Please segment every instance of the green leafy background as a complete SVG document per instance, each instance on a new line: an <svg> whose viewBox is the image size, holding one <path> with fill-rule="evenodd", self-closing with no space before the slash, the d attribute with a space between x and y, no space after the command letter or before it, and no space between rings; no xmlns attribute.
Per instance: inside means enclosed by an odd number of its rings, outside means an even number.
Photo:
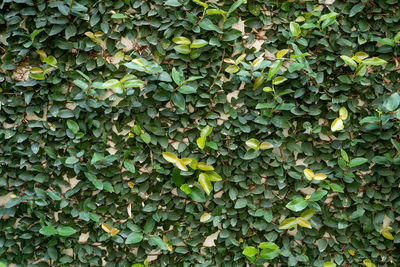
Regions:
<svg viewBox="0 0 400 267"><path fill-rule="evenodd" d="M399 261L400 162L395 145L399 138L399 44L391 41L400 29L400 11L397 0L360 1L356 0L302 1L248 0L235 9L224 22L221 16L203 14L203 6L189 0L147 1L137 0L111 1L71 0L59 1L3 0L0 4L0 88L0 194L4 200L0 209L0 260L20 266L129 266L134 263L142 263L151 255L150 266L245 266L247 259L242 253L244 248L268 241L276 243L281 249L280 256L268 262L285 266L321 266L329 260L340 266L358 266L367 258L379 266L398 266ZM308 71L283 72L287 80L278 90L291 89L291 93L282 96L282 106L270 114L264 109L256 109L257 104L272 100L260 87L253 91L254 78L226 73L224 58L235 58L244 52L248 63L262 54L266 63L273 64L277 50L292 49L295 43L303 53L307 53ZM196 202L180 190L176 183L182 178L162 156L163 151L173 152L181 157L193 157L213 165L224 181L215 182L210 196L201 195ZM289 202L299 197L305 197L304 188L326 189L325 182L309 182L302 173L306 166L314 171L328 175L328 180L341 186L343 193L328 189L327 195L308 205L317 212L310 220L313 229L298 227L291 231L277 229L283 219L301 215L285 207ZM339 12L334 23L322 30L304 28L297 38L291 34L290 25L298 17L317 10L324 14ZM353 77L353 71L339 57L361 51L388 61L383 66L369 68L365 77ZM146 85L117 95L94 86L109 79L120 79L128 73L136 74ZM209 44L198 49L199 56L193 59L174 50L173 37L206 40ZM55 57L58 67L43 80L29 79L29 68L43 66L37 49ZM191 83L189 92L177 93L171 75L173 67L187 78L194 76L204 77ZM131 69L129 61L140 57L162 66L156 75ZM330 127L342 105L350 112L344 130L332 133ZM215 143L200 151L195 143L201 129L208 124L214 128L208 140ZM341 149L346 151L350 159L365 158L367 162L348 169L346 176L340 165ZM275 149L257 152L246 147L245 142L252 138L273 143ZM385 239L379 232L385 222L390 222L394 240ZM113 237L101 229L103 221L120 232ZM234 1L215 1L222 10L229 11ZM143 129L142 135L128 136L134 123ZM98 43L84 33L104 32ZM215 238L211 247L203 245L209 235ZM198 185L196 177L184 177L189 184ZM205 212L212 214L208 222L199 222ZM170 252L162 239L164 235L172 247ZM78 71L88 76L93 87L89 83Z"/></svg>

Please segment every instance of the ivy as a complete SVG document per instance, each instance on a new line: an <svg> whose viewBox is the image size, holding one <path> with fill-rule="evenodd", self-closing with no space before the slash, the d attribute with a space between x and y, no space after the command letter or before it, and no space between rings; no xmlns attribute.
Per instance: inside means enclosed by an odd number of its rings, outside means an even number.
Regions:
<svg viewBox="0 0 400 267"><path fill-rule="evenodd" d="M211 1L189 0L43 1L3 1L0 5L0 57L0 265L31 266L239 266L268 264L272 266L397 266L400 259L397 251L399 244L400 85L399 80L400 10L395 0L360 1L352 0L307 1L237 0Z"/></svg>

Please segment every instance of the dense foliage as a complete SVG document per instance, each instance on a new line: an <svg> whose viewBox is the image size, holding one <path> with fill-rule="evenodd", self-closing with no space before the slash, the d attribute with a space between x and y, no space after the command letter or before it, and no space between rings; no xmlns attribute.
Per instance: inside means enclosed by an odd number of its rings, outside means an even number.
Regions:
<svg viewBox="0 0 400 267"><path fill-rule="evenodd" d="M259 265L267 262L274 266L398 266L400 259L399 249L400 181L400 108L399 82L400 10L397 0L290 0L223 0L219 1L165 0L3 0L0 4L0 186L0 262L21 266L217 266L245 266L247 262Z"/></svg>

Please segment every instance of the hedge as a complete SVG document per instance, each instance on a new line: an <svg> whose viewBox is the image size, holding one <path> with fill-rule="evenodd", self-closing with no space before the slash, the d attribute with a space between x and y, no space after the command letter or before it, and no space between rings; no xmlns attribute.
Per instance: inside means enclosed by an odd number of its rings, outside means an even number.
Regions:
<svg viewBox="0 0 400 267"><path fill-rule="evenodd" d="M261 266L266 263L272 266L399 266L400 174L400 111L399 78L400 10L397 0L287 0L225 0L217 1L183 0L60 0L56 1L4 0L0 5L0 124L0 266L27 266Z"/></svg>

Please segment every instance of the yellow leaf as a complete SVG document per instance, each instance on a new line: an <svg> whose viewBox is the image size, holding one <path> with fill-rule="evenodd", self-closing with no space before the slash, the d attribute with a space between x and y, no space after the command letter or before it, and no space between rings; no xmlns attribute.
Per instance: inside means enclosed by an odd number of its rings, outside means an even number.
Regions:
<svg viewBox="0 0 400 267"><path fill-rule="evenodd" d="M102 226L102 228L105 232L109 233L111 230L110 226L103 222L101 226Z"/></svg>
<svg viewBox="0 0 400 267"><path fill-rule="evenodd" d="M111 237L116 236L114 235L118 234L119 230L116 228L112 228L110 232Z"/></svg>
<svg viewBox="0 0 400 267"><path fill-rule="evenodd" d="M339 110L339 118L343 120L346 120L348 116L348 112L346 108L345 107L341 107Z"/></svg>
<svg viewBox="0 0 400 267"><path fill-rule="evenodd" d="M50 128L52 131L56 131L56 126L53 124L49 122L48 123L48 124Z"/></svg>
<svg viewBox="0 0 400 267"><path fill-rule="evenodd" d="M333 122L331 126L331 128L332 132L339 131L343 129L344 129L344 125L342 119L340 118L336 118Z"/></svg>
<svg viewBox="0 0 400 267"><path fill-rule="evenodd" d="M94 33L94 36L99 37L103 36L105 34L101 31L98 31Z"/></svg>
<svg viewBox="0 0 400 267"><path fill-rule="evenodd" d="M210 171L214 170L213 166L209 165L207 165L207 164L203 162L199 162L197 166L198 168L199 169L205 171Z"/></svg>
<svg viewBox="0 0 400 267"><path fill-rule="evenodd" d="M176 163L179 159L176 155L170 152L163 152L162 154L165 160L171 163Z"/></svg>
<svg viewBox="0 0 400 267"><path fill-rule="evenodd" d="M194 170L198 169L197 168L198 162L196 159L192 158L192 160L189 166Z"/></svg>
<svg viewBox="0 0 400 267"><path fill-rule="evenodd" d="M315 176L313 171L309 169L305 169L304 172L306 178L310 181L315 177L313 176Z"/></svg>
<svg viewBox="0 0 400 267"><path fill-rule="evenodd" d="M383 227L381 231L381 232L385 231L389 231L392 230L392 227Z"/></svg>
<svg viewBox="0 0 400 267"><path fill-rule="evenodd" d="M363 262L365 266L370 267L375 267L377 266L373 263L372 263L370 259L365 259Z"/></svg>
<svg viewBox="0 0 400 267"><path fill-rule="evenodd" d="M367 53L363 52L357 52L357 54L356 52L354 56L353 58L356 60L357 62L356 58L354 58L355 56L356 57L360 60L362 60L368 58L369 56ZM358 63L360 63L359 61Z"/></svg>
<svg viewBox="0 0 400 267"><path fill-rule="evenodd" d="M236 65L232 65L228 66L225 70L226 72L231 73L235 73L239 71L241 69Z"/></svg>
<svg viewBox="0 0 400 267"><path fill-rule="evenodd" d="M132 62L141 66L144 67L144 65L141 59L133 59Z"/></svg>
<svg viewBox="0 0 400 267"><path fill-rule="evenodd" d="M235 61L229 58L225 58L227 59L224 59L224 62L232 64L235 64Z"/></svg>
<svg viewBox="0 0 400 267"><path fill-rule="evenodd" d="M166 236L164 234L163 239L164 241L167 246L168 250L171 251L172 251L173 248L171 244L169 244Z"/></svg>
<svg viewBox="0 0 400 267"><path fill-rule="evenodd" d="M36 73L34 74L39 73L43 73L43 70L42 69L37 67L34 67L30 69L31 74L32 73Z"/></svg>
<svg viewBox="0 0 400 267"><path fill-rule="evenodd" d="M264 60L263 55L261 55L252 62L253 67L256 67L260 65L263 61Z"/></svg>
<svg viewBox="0 0 400 267"><path fill-rule="evenodd" d="M297 224L303 227L311 229L312 228L310 222L302 217L298 217L297 219L296 217L297 223Z"/></svg>
<svg viewBox="0 0 400 267"><path fill-rule="evenodd" d="M274 147L273 144L272 144L268 142L263 142L260 144L260 148L261 150L272 149Z"/></svg>
<svg viewBox="0 0 400 267"><path fill-rule="evenodd" d="M209 220L211 218L211 214L209 213L204 213L200 218L200 222L205 222Z"/></svg>
<svg viewBox="0 0 400 267"><path fill-rule="evenodd" d="M388 231L382 231L381 233L386 239L390 240L394 240L394 238L392 234Z"/></svg>
<svg viewBox="0 0 400 267"><path fill-rule="evenodd" d="M191 164L191 163L193 159L191 158L183 158L181 159L185 165Z"/></svg>
<svg viewBox="0 0 400 267"><path fill-rule="evenodd" d="M279 229L290 229L296 226L297 224L297 219L293 217L286 219L279 225Z"/></svg>
<svg viewBox="0 0 400 267"><path fill-rule="evenodd" d="M45 51L41 50L36 50L36 53L40 55L40 57L45 58L47 57L47 55Z"/></svg>
<svg viewBox="0 0 400 267"><path fill-rule="evenodd" d="M307 210L301 213L300 217L301 217L307 220L311 219L315 212L314 210L310 209Z"/></svg>
<svg viewBox="0 0 400 267"><path fill-rule="evenodd" d="M89 31L84 33L86 34L85 35L90 38L94 38L95 37L93 33Z"/></svg>
<svg viewBox="0 0 400 267"><path fill-rule="evenodd" d="M177 159L175 163L176 163L176 165L179 169L184 171L188 171L188 169L184 163L181 159Z"/></svg>
<svg viewBox="0 0 400 267"><path fill-rule="evenodd" d="M356 255L354 254L356 253L352 250L348 249L348 253L352 256Z"/></svg>
<svg viewBox="0 0 400 267"><path fill-rule="evenodd" d="M289 50L288 49L284 49L279 51L278 51L276 55L276 59L280 59L281 58L287 54Z"/></svg>
<svg viewBox="0 0 400 267"><path fill-rule="evenodd" d="M237 64L239 64L246 56L246 54L243 54L237 58L235 62Z"/></svg>
<svg viewBox="0 0 400 267"><path fill-rule="evenodd" d="M319 173L315 174L315 175L313 179L319 181L323 180L327 178L327 175L326 175L322 173Z"/></svg>
<svg viewBox="0 0 400 267"><path fill-rule="evenodd" d="M128 187L132 189L133 187L134 189L134 183L132 182L128 182Z"/></svg>
<svg viewBox="0 0 400 267"><path fill-rule="evenodd" d="M177 44L182 45L187 45L191 44L191 42L188 38L182 36L178 37L173 38L173 40L172 41Z"/></svg>

